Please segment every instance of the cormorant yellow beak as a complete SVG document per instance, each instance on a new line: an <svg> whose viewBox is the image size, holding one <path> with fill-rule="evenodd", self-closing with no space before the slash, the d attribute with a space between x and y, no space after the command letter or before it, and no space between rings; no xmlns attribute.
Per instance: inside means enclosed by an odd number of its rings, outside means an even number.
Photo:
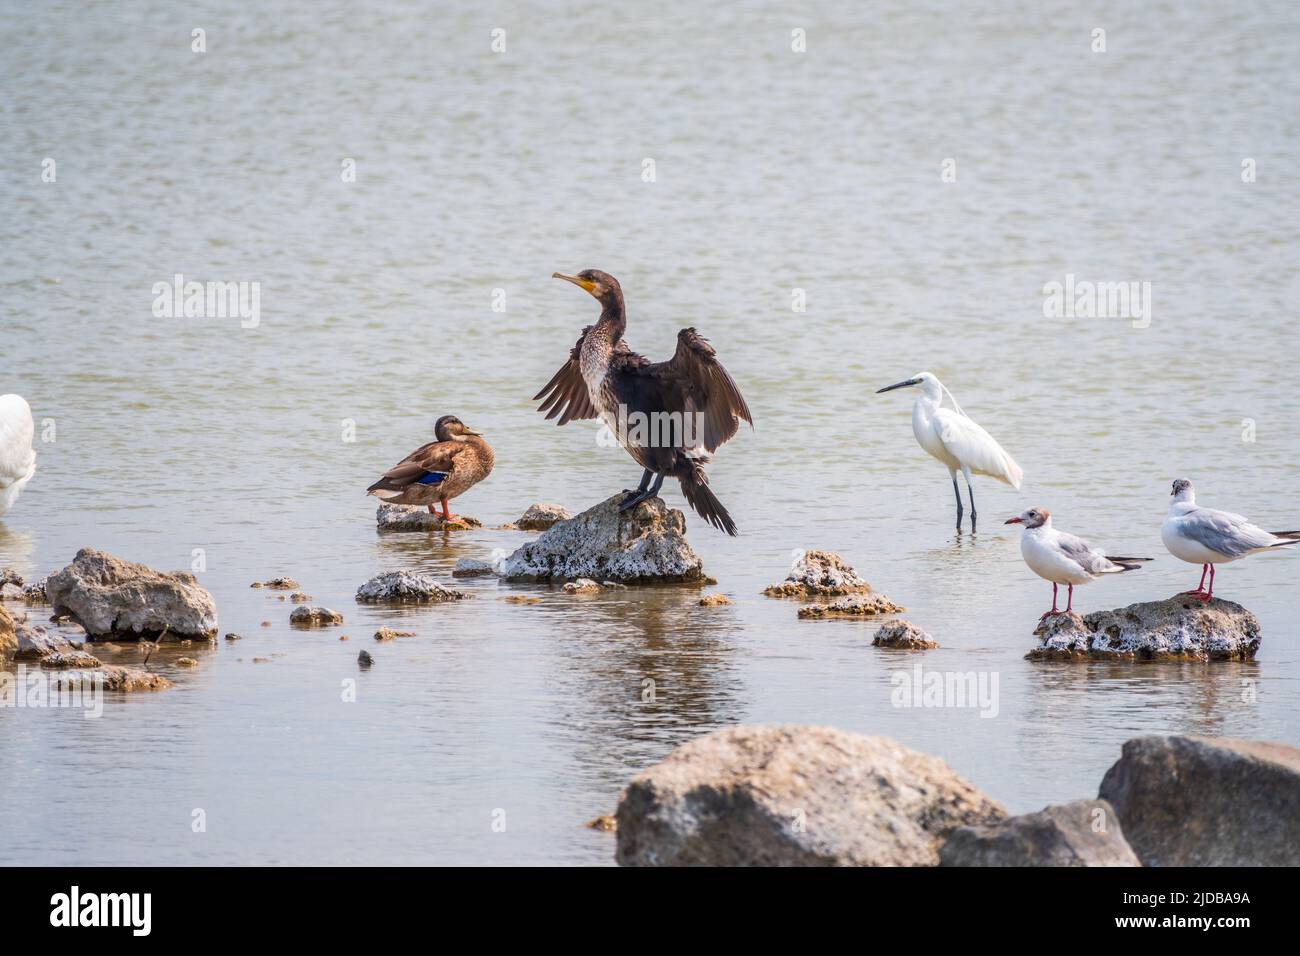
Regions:
<svg viewBox="0 0 1300 956"><path fill-rule="evenodd" d="M576 276L555 272L552 278L559 278L575 284L589 293L594 294L595 283L593 281Z"/></svg>

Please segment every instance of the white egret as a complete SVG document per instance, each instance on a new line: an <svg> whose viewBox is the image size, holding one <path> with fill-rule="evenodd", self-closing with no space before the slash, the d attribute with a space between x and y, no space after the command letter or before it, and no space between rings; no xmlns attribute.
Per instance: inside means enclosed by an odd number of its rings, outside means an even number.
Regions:
<svg viewBox="0 0 1300 956"><path fill-rule="evenodd" d="M1026 564L1039 576L1053 583L1053 607L1040 617L1040 621L1048 617L1072 611L1072 592L1074 586L1088 583L1104 575L1139 569L1142 563L1152 558L1112 557L1093 547L1086 541L1072 534L1054 529L1050 512L1046 508L1035 507L1007 520L1004 524L1021 524L1025 527L1021 537L1021 552ZM1062 611L1057 608L1058 586L1067 585L1067 608Z"/></svg>
<svg viewBox="0 0 1300 956"><path fill-rule="evenodd" d="M1161 536L1166 548L1173 556L1189 563L1202 565L1202 576L1198 588L1185 594L1208 602L1213 598L1214 564L1235 561L1248 555L1300 543L1300 531L1269 533L1254 525L1241 515L1197 506L1192 482L1186 478L1173 481L1170 507L1161 529ZM1207 571L1209 575L1209 589L1205 588Z"/></svg>
<svg viewBox="0 0 1300 956"><path fill-rule="evenodd" d="M1019 490L1023 475L1022 470L1006 451L987 432L964 413L952 395L935 375L922 371L914 377L879 390L877 394L900 388L919 385L922 389L913 406L912 423L914 435L923 449L948 467L957 501L957 528L960 533L963 513L963 505L956 477L958 470L962 472L966 480L971 508L971 531L975 533L977 513L970 482L972 474L991 476ZM942 407L945 398L951 402L952 408Z"/></svg>
<svg viewBox="0 0 1300 956"><path fill-rule="evenodd" d="M0 395L0 515L5 514L13 505L22 489L34 475L36 455L33 446L34 422L29 405L21 396L14 394Z"/></svg>

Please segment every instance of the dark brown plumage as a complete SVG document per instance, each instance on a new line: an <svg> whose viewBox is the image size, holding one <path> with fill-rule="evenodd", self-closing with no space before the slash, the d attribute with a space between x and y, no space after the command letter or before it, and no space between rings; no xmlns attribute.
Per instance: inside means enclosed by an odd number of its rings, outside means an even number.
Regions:
<svg viewBox="0 0 1300 956"><path fill-rule="evenodd" d="M692 328L681 329L672 359L654 363L630 349L622 338L626 325L623 297L617 280L600 270L587 270L575 276L555 275L582 287L602 303L603 311L597 324L586 327L572 349L568 360L534 398L542 402L538 409L562 426L575 419L601 418L645 471L639 488L622 503L625 509L657 494L665 476L678 477L684 495L694 510L716 527L734 535L737 527L709 487L703 467L717 448L736 434L740 419L752 424L752 415L735 382L719 362L711 345ZM681 423L674 431L670 421L667 435L653 433L653 423L642 436L635 433L636 421L653 422L665 413Z"/></svg>

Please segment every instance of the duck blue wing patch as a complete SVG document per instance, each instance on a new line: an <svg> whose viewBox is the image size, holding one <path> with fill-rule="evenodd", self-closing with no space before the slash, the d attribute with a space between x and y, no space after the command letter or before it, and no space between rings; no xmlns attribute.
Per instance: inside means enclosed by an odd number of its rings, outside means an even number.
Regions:
<svg viewBox="0 0 1300 956"><path fill-rule="evenodd" d="M440 483L446 479L449 473L445 472L432 471L427 473L416 481L416 483L427 485L435 485Z"/></svg>

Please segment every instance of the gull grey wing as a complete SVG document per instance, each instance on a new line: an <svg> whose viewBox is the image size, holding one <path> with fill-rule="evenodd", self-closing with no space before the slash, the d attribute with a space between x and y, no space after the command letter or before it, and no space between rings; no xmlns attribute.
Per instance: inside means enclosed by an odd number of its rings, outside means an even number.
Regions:
<svg viewBox="0 0 1300 956"><path fill-rule="evenodd" d="M1235 558L1256 550L1271 546L1276 540L1273 536L1254 525L1241 515L1205 508L1199 508L1184 515L1178 526L1182 534L1209 549L1225 556Z"/></svg>
<svg viewBox="0 0 1300 956"><path fill-rule="evenodd" d="M1086 541L1072 534L1062 532L1058 534L1057 542L1062 552L1077 563L1086 571L1092 574L1104 573L1112 565L1102 552L1095 549Z"/></svg>

